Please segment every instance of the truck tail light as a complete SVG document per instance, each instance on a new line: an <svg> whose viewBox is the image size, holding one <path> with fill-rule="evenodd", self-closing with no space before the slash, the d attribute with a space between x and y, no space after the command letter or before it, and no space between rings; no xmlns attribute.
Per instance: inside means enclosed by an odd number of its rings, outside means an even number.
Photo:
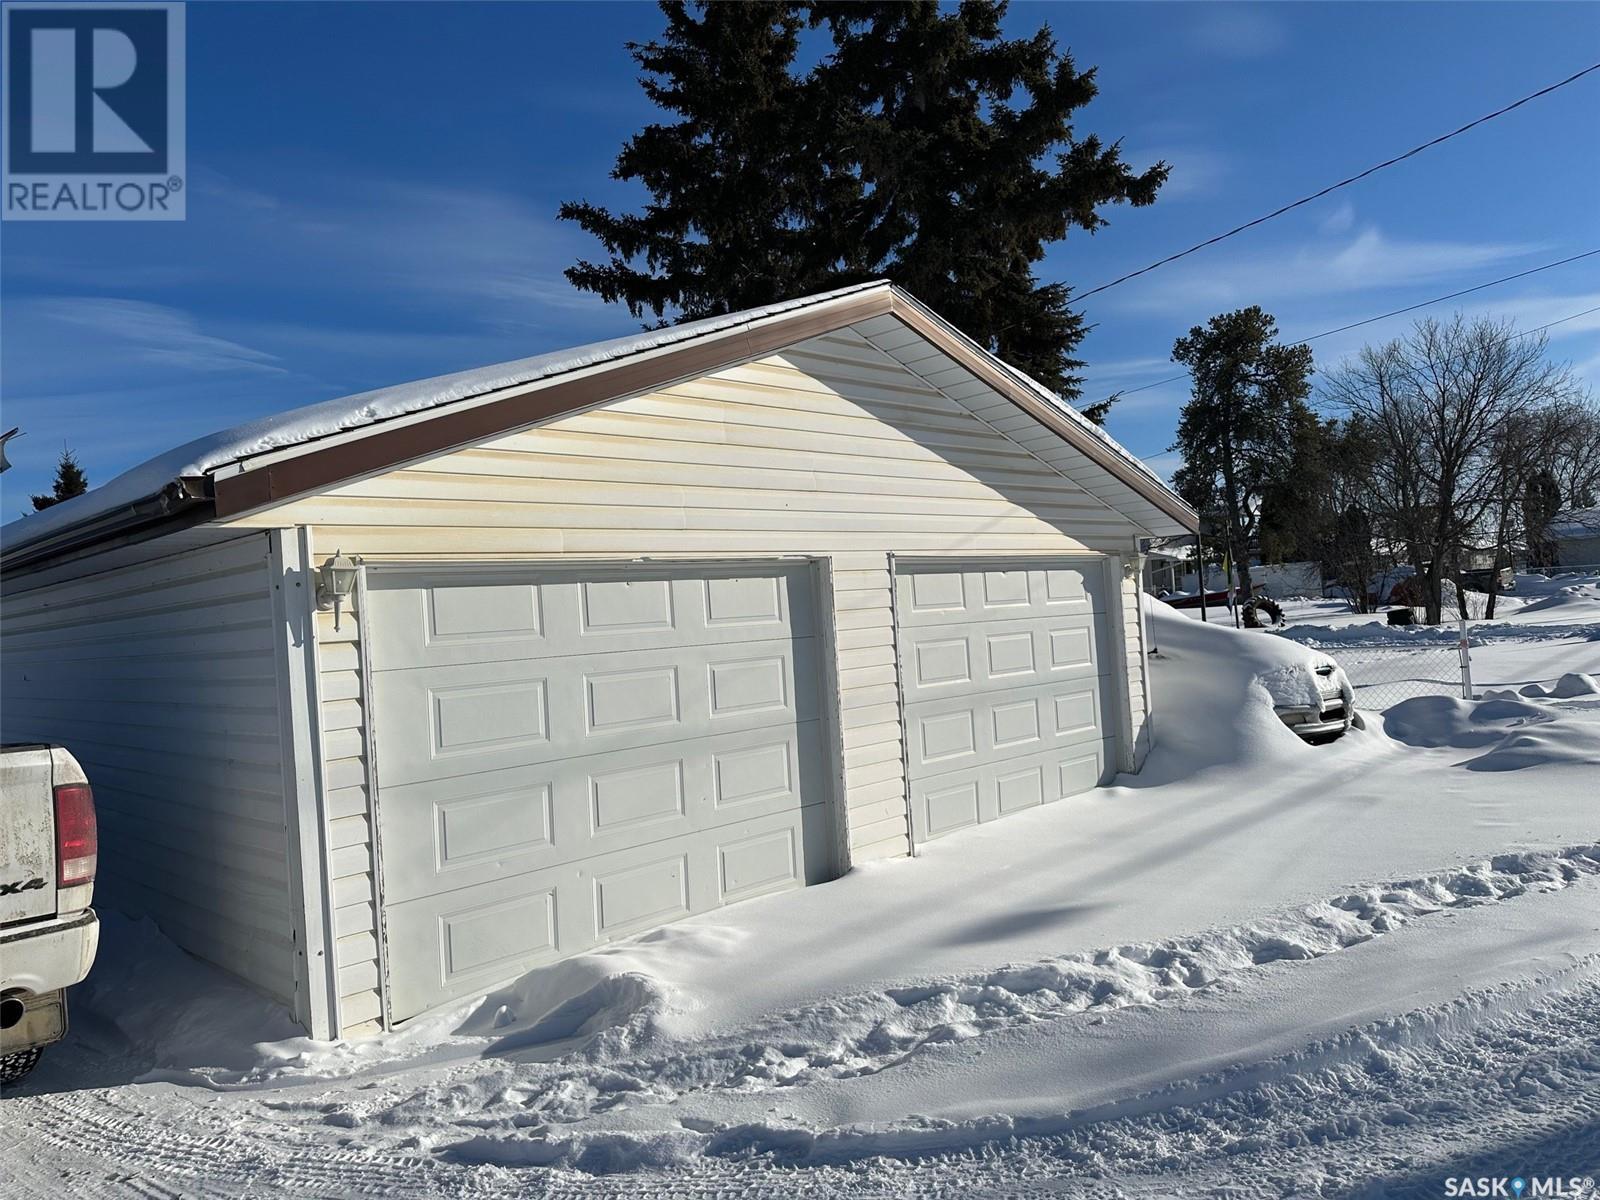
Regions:
<svg viewBox="0 0 1600 1200"><path fill-rule="evenodd" d="M90 883L96 875L98 842L96 817L91 789L88 784L65 784L54 787L55 821L59 888Z"/></svg>

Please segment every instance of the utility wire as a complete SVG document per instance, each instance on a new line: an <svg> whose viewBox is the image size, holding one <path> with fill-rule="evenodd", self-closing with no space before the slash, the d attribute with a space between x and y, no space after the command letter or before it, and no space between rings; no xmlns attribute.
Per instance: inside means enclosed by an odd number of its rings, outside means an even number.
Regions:
<svg viewBox="0 0 1600 1200"><path fill-rule="evenodd" d="M1074 301L1080 301L1208 247L1275 218L1361 180L1381 170L1399 163L1548 94L1600 69L1600 63L1595 63L1561 80L1440 136L1261 216L1144 267L1074 296Z"/></svg>
<svg viewBox="0 0 1600 1200"><path fill-rule="evenodd" d="M1544 265L1519 272L1428 300L1318 333L1287 344L1291 346L1305 344L1319 339L1423 308L1600 254L1599 248ZM1186 379L1190 375L1187 371L1177 375L1113 393L1118 398ZM1570 315L1550 324L1518 335L1525 336L1542 331L1554 325L1600 310L1595 308Z"/></svg>
<svg viewBox="0 0 1600 1200"><path fill-rule="evenodd" d="M1600 305L1577 312L1535 328L1520 332L1514 336L1518 339L1540 333L1553 327L1600 311ZM1157 458L1164 457L1172 451L1163 451L1152 455L1140 456L1140 461L1150 461ZM1186 372L1184 376L1177 376L1161 382L1172 382L1188 377ZM1159 384L1151 384L1144 387L1153 387Z"/></svg>
<svg viewBox="0 0 1600 1200"><path fill-rule="evenodd" d="M1290 344L1295 345L1305 344L1315 340L1426 307L1546 270L1600 254L1600 249L1595 249L1548 264L1523 271L1426 301L1319 333Z"/></svg>
<svg viewBox="0 0 1600 1200"><path fill-rule="evenodd" d="M1596 306L1532 329L1518 334L1518 338L1534 335L1555 326L1593 313L1600 312L1600 306Z"/></svg>

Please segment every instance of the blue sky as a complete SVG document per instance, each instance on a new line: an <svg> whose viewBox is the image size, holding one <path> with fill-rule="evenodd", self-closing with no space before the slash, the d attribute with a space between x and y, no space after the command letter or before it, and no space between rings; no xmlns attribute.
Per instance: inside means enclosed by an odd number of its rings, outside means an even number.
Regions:
<svg viewBox="0 0 1600 1200"><path fill-rule="evenodd" d="M607 174L621 140L652 117L623 44L660 30L652 4L190 4L188 16L189 219L181 223L8 223L0 233L0 381L6 426L22 425L0 499L7 520L46 486L62 443L72 446L95 483L179 442L266 413L390 383L622 334L638 327L626 312L571 289L560 270L595 246L553 215L562 199L629 200ZM1136 166L1165 157L1174 175L1154 207L1112 210L1110 227L1056 246L1042 273L1085 290L1465 122L1600 59L1600 4L1083 4L1023 3L1008 18L1019 35L1048 22L1080 66L1097 65L1102 96L1080 114L1080 131L1121 139ZM1599 74L1320 202L1088 301L1088 398L1169 376L1172 340L1217 311L1260 302L1295 338L1600 246ZM1503 314L1530 328L1600 304L1600 258L1471 296L1468 311ZM1130 395L1111 416L1112 433L1163 471L1184 385L1175 384ZM1552 351L1600 384L1600 313L1551 329ZM1406 317L1315 343L1319 366L1406 328Z"/></svg>

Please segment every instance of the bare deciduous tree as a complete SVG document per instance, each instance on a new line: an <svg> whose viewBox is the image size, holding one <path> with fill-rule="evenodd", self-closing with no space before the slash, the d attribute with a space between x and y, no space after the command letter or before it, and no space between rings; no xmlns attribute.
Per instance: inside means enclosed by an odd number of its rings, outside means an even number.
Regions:
<svg viewBox="0 0 1600 1200"><path fill-rule="evenodd" d="M1368 425L1379 448L1372 478L1374 523L1379 536L1404 545L1422 580L1426 621L1437 624L1441 615L1441 579L1456 562L1462 546L1493 530L1503 542L1509 468L1524 472L1529 458L1518 426L1551 406L1580 402L1580 392L1568 367L1547 360L1545 337L1518 335L1511 323L1457 315L1449 321L1422 320L1405 339L1366 349L1332 375L1325 387L1328 398Z"/></svg>

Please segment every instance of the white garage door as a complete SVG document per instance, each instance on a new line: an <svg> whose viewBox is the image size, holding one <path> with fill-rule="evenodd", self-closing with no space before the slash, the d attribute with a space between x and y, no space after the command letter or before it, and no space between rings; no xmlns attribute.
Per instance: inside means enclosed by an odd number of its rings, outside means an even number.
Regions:
<svg viewBox="0 0 1600 1200"><path fill-rule="evenodd" d="M452 571L426 576L374 571L369 599L384 917L392 1019L399 1020L589 946L747 897L827 878L830 843L810 576L804 569L741 567L726 571L650 570L598 573Z"/></svg>
<svg viewBox="0 0 1600 1200"><path fill-rule="evenodd" d="M1081 559L988 564L902 566L897 573L896 613L904 695L914 838L921 841L1093 788L1114 773L1116 758L1110 713L1112 699L1103 560Z"/></svg>

